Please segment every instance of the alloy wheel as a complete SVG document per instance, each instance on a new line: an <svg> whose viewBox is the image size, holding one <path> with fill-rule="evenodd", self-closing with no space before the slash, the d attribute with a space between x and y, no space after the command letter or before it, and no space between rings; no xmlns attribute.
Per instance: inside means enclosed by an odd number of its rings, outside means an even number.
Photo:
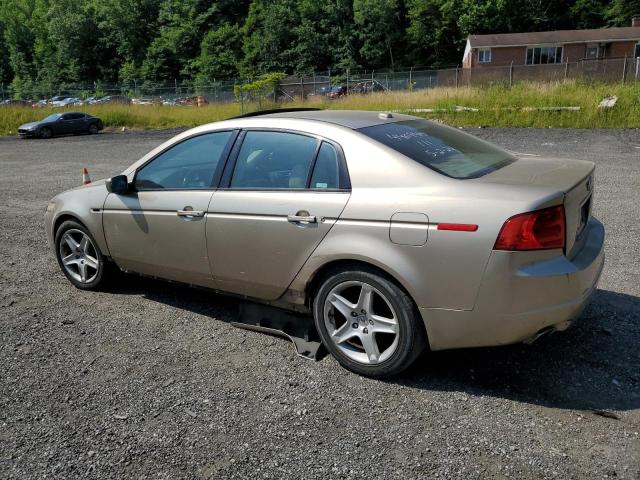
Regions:
<svg viewBox="0 0 640 480"><path fill-rule="evenodd" d="M97 250L90 238L85 232L77 229L68 229L62 236L59 243L59 253L62 264L68 274L78 282L85 284L92 282L98 274L99 268L99 263Z"/></svg>
<svg viewBox="0 0 640 480"><path fill-rule="evenodd" d="M329 293L326 298L323 310L324 323L331 340L342 353L355 362L367 365L374 365L379 364L389 359L397 349L399 338L399 327L398 318L392 304L381 291L366 282L358 281L346 281L335 286Z"/></svg>

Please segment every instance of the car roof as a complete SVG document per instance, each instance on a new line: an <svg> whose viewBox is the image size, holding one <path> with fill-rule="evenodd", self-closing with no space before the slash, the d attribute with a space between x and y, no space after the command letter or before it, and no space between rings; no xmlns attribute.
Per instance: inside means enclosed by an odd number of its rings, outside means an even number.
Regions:
<svg viewBox="0 0 640 480"><path fill-rule="evenodd" d="M403 114L372 111L342 110L300 110L295 111L271 112L260 116L260 118L283 118L309 120L335 124L353 129L363 128L381 124L392 123L407 120L414 120L418 117Z"/></svg>

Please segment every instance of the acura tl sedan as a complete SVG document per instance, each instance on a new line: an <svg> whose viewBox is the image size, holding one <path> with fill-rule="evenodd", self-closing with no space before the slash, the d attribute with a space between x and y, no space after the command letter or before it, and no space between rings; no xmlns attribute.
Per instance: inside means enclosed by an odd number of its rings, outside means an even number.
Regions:
<svg viewBox="0 0 640 480"><path fill-rule="evenodd" d="M308 109L261 113L206 125L182 133L153 150L119 175L59 194L49 202L45 218L48 237L63 273L78 289L98 289L117 269L206 288L312 314L323 344L343 367L367 376L382 377L397 374L410 365L422 351L500 345L533 340L545 333L564 330L577 319L594 291L604 264L604 226L593 217L594 163L561 159L519 158L498 147L455 129L407 115L356 111L316 111Z"/></svg>
<svg viewBox="0 0 640 480"><path fill-rule="evenodd" d="M69 112L52 114L39 121L21 125L18 129L18 133L21 137L25 138L29 137L50 138L57 135L85 133L90 134L96 134L103 129L103 123L101 119L81 112Z"/></svg>

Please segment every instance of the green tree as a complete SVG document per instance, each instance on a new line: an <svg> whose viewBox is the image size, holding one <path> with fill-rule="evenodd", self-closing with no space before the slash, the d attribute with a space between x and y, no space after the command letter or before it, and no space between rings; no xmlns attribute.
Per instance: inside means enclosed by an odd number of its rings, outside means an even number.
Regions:
<svg viewBox="0 0 640 480"><path fill-rule="evenodd" d="M458 64L463 52L465 35L459 30L458 19L463 7L463 0L410 0L407 5L409 25L406 30L409 41L410 63L414 65L421 65L446 66ZM469 26L470 30L475 27Z"/></svg>
<svg viewBox="0 0 640 480"><path fill-rule="evenodd" d="M210 82L217 78L231 78L237 76L242 53L241 47L242 43L242 33L240 27L237 25L224 24L218 28L211 30L204 35L200 47L200 53L193 62L192 67L196 74L197 82L204 83Z"/></svg>
<svg viewBox="0 0 640 480"><path fill-rule="evenodd" d="M0 13L0 82L4 85L10 82L13 75L10 64L9 52L5 38L5 23L3 15ZM6 0L0 0L0 12L6 9ZM3 90L3 97L5 93Z"/></svg>
<svg viewBox="0 0 640 480"><path fill-rule="evenodd" d="M156 81L165 81L173 79L189 79L198 73L193 71L194 62L192 62L201 52L202 39L208 31L217 29L229 21L233 21L243 16L246 9L246 1L235 2L228 0L213 2L202 0L163 0L160 5L158 17L158 33L148 46L145 58L142 64L141 72L146 79Z"/></svg>
<svg viewBox="0 0 640 480"><path fill-rule="evenodd" d="M15 96L49 95L79 85L91 85L95 82L153 83L178 81L202 84L227 77L245 76L256 77L266 72L283 71L300 75L331 68L339 75L349 68L377 69L410 65L429 66L449 66L460 62L467 35L475 33L498 33L610 26L629 26L632 16L640 14L640 0L332 0L328 2L313 0L0 0L0 81L10 82Z"/></svg>
<svg viewBox="0 0 640 480"><path fill-rule="evenodd" d="M633 17L640 15L640 0L613 0L607 8L605 12L605 17L607 18L609 26L630 26Z"/></svg>
<svg viewBox="0 0 640 480"><path fill-rule="evenodd" d="M342 69L358 67L356 59L358 47L354 32L352 0L336 0L332 2L318 2L314 0L299 0L298 6L300 21L294 28L295 39L294 54L294 72L301 74L320 70L324 71L330 68L335 67Z"/></svg>
<svg viewBox="0 0 640 480"><path fill-rule="evenodd" d="M364 66L371 68L385 67L390 66L393 70L398 51L397 47L402 36L400 6L398 0L354 0L353 4L354 16L354 24L360 44L359 52Z"/></svg>
<svg viewBox="0 0 640 480"><path fill-rule="evenodd" d="M158 20L161 0L91 0L91 6L95 9L97 21L97 27L95 43L98 48L111 54L111 58L105 61L101 68L110 72L104 79L108 81L115 81L118 77L123 78L133 73L132 67L135 71L135 75L139 77L139 69L146 56L146 52L158 29ZM125 62L128 66L124 67Z"/></svg>
<svg viewBox="0 0 640 480"><path fill-rule="evenodd" d="M243 73L251 76L261 72L276 71L292 71L295 67L295 41L296 37L294 31L300 20L296 0L252 0L243 29L243 50L244 56L242 68Z"/></svg>
<svg viewBox="0 0 640 480"><path fill-rule="evenodd" d="M605 23L605 4L606 0L576 0L574 4L571 8L571 16L573 19L573 27L581 29L601 28Z"/></svg>
<svg viewBox="0 0 640 480"><path fill-rule="evenodd" d="M36 39L35 31L38 25L34 20L34 16L39 6L39 2L35 1L28 2L17 0L7 0L3 6L4 22L4 39L8 53L10 66L13 73L13 78L11 82L14 98L28 97L32 92L34 81L37 75L37 70L34 60L34 55Z"/></svg>

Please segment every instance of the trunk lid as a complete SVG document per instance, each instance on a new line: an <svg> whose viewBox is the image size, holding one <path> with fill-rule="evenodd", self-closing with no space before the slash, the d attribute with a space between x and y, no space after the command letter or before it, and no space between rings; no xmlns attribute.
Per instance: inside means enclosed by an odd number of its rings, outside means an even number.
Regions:
<svg viewBox="0 0 640 480"><path fill-rule="evenodd" d="M522 158L507 166L481 177L476 181L513 185L530 185L551 187L563 191L566 221L566 254L570 259L582 248L585 227L591 215L593 195L595 164L591 162L565 159L539 158Z"/></svg>

